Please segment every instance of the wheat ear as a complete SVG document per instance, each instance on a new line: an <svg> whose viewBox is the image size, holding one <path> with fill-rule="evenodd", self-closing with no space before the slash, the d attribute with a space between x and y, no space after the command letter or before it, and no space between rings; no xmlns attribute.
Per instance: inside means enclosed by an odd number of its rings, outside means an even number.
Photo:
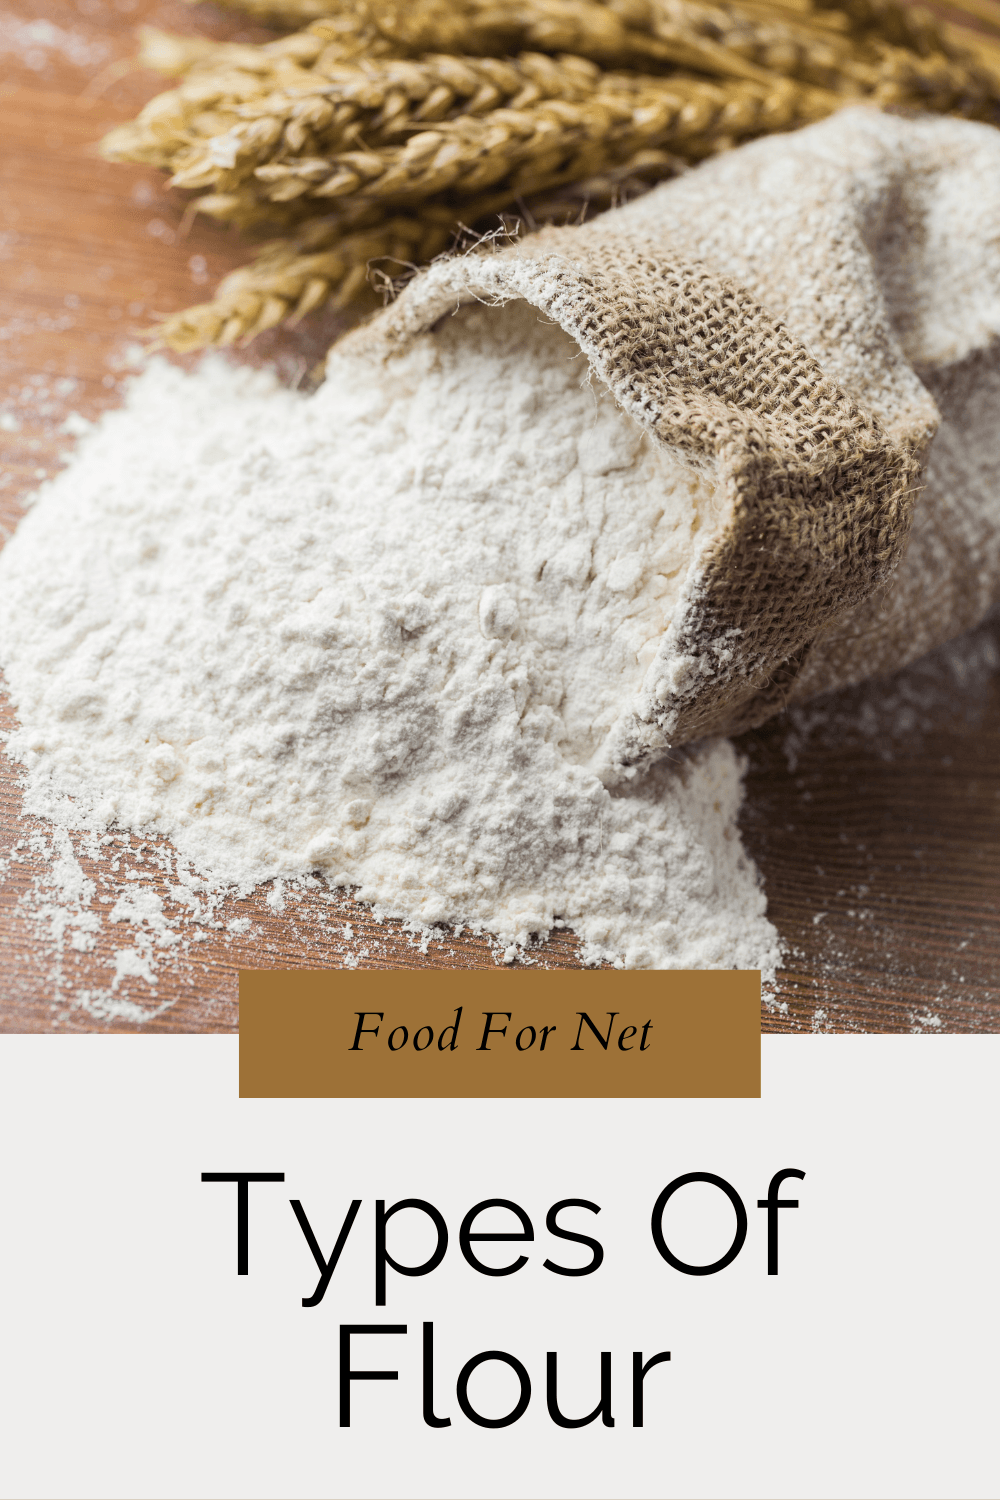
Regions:
<svg viewBox="0 0 1000 1500"><path fill-rule="evenodd" d="M154 332L157 343L184 352L214 344L225 345L247 340L283 322L293 325L308 313L326 305L345 307L370 295L372 270L379 267L387 281L432 259L449 245L455 226L449 214L442 218L398 216L388 217L366 229L343 233L343 225L335 220L315 222L295 239L278 241L263 247L253 263L230 274L221 282L212 301L167 317Z"/></svg>
<svg viewBox="0 0 1000 1500"><path fill-rule="evenodd" d="M293 326L305 315L326 306L342 307L371 300L378 287L391 291L413 271L468 234L477 241L476 224L486 231L489 218L508 235L552 223L578 222L621 201L638 196L685 165L678 158L662 151L644 150L615 169L576 182L550 196L513 202L505 191L461 204L424 204L417 216L383 216L380 205L359 206L304 223L293 236L263 245L252 262L224 279L212 300L168 317L152 332L157 344L185 352L215 344L246 342L260 332L283 322Z"/></svg>
<svg viewBox="0 0 1000 1500"><path fill-rule="evenodd" d="M114 130L102 145L112 159L141 160L173 171L173 186L212 191L221 217L221 201L253 182L257 198L285 206L297 198L359 196L414 202L447 189L466 196L507 179L515 192L535 191L616 165L644 146L663 147L694 161L732 141L820 117L841 102L836 95L781 80L765 86L743 80L717 84L683 74L665 78L602 72L586 60L526 54L514 60L474 59L368 60L329 67L322 87L300 88L236 98L237 79L229 72L191 73L177 89L155 98L132 124Z"/></svg>

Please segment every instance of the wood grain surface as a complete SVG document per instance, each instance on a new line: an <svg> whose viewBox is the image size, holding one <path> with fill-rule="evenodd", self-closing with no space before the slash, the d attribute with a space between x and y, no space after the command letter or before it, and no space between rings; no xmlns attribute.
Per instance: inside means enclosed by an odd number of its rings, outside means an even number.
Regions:
<svg viewBox="0 0 1000 1500"><path fill-rule="evenodd" d="M786 716L740 741L749 762L743 836L763 875L772 917L787 946L786 966L762 1017L765 1029L784 1031L990 1031L1000 1029L1000 626L990 625L889 683L871 684ZM21 0L0 18L0 523L9 536L30 493L72 444L63 426L71 410L89 418L120 402L137 334L159 315L204 298L221 275L247 259L246 241L201 221L184 233L182 204L153 169L114 167L97 158L94 142L164 85L130 65L139 24L254 41L267 35L236 15L172 0ZM65 843L23 811L18 766L0 755L0 1030L228 1031L236 1028L239 967L484 967L501 960L487 939L446 934L426 945L396 923L379 924L349 898L267 888L209 909L201 892L179 881L168 846L116 835L100 849ZM287 379L300 379L328 344L337 324L321 317L293 335L270 333L239 358L276 362ZM157 891L169 923L159 932L123 917L122 894L139 889ZM579 964L577 942L563 931L531 955L535 962L561 967ZM75 907L73 884L92 880ZM1 729L15 722L6 704Z"/></svg>

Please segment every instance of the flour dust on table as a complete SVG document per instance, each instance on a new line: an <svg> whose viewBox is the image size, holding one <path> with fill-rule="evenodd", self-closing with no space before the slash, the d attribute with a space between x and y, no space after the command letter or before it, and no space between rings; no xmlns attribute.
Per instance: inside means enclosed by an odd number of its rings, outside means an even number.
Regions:
<svg viewBox="0 0 1000 1500"><path fill-rule="evenodd" d="M742 762L728 741L705 742L611 785L602 749L640 692L674 608L697 577L699 552L718 525L711 482L658 444L592 380L576 342L523 302L501 308L465 307L386 365L334 351L325 384L311 397L281 389L271 376L208 359L191 375L157 360L135 381L126 404L86 435L66 470L44 487L0 560L0 656L20 722L7 748L27 769L26 808L58 824L166 833L182 856L221 890L314 875L419 928L440 924L488 931L513 953L554 926L570 926L583 938L585 959L641 967L775 967L779 955L756 870L742 849L735 821L742 795Z"/></svg>

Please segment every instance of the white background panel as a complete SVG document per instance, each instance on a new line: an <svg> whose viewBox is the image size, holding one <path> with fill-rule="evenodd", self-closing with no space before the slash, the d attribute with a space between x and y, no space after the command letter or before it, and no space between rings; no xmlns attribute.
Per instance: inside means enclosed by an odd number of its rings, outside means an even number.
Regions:
<svg viewBox="0 0 1000 1500"><path fill-rule="evenodd" d="M234 1037L0 1037L2 1361L0 1365L0 1494L30 1497L546 1497L989 1497L997 1495L997 1191L1000 1037L764 1037L762 1101L239 1101ZM740 1256L717 1276L685 1277L659 1258L650 1233L650 1208L669 1180L695 1170L727 1178L746 1202L750 1230ZM373 1202L425 1197L444 1213L451 1239L443 1264L422 1279L389 1274L385 1308L374 1306ZM463 1363L485 1349L507 1350L528 1368L533 1396L524 1418L508 1429L483 1430L461 1415L454 1386ZM517 1275L488 1279L465 1264L457 1239L463 1214L487 1197L513 1198L532 1218L534 1243L477 1247L484 1261L530 1256ZM717 1259L732 1239L734 1211L715 1189L692 1186L672 1202L664 1221L672 1249L692 1261ZM408 1335L355 1340L354 1366L398 1369L398 1382L353 1382L351 1428L338 1426L338 1329L345 1322L406 1323ZM558 1351L560 1406L574 1416L597 1405L601 1350L611 1351L614 1427L557 1428L545 1410L545 1353ZM602 1241L605 1261L593 1276L565 1279L542 1268L545 1257L580 1265L590 1253L546 1233L548 1205L567 1196L594 1200L602 1212L566 1211L561 1222ZM353 1197L364 1200L323 1303L303 1309L319 1274L288 1201L300 1199L327 1253ZM236 1186L201 1183L204 1171L284 1171L286 1182L250 1186L249 1276L236 1276ZM778 1168L805 1170L782 1190L801 1207L779 1213L779 1276L767 1276L766 1214L755 1206ZM474 1375L469 1394L485 1415L501 1414L517 1396L513 1373L493 1364ZM453 1425L434 1431L421 1417L421 1324L435 1322L435 1406ZM435 1242L416 1214L389 1224L391 1253L419 1261ZM647 1377L644 1428L631 1426L631 1353L673 1355Z"/></svg>

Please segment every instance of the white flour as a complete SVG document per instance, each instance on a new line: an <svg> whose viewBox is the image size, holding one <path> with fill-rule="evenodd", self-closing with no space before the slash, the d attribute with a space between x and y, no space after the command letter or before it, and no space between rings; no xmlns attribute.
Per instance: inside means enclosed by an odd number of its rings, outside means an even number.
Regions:
<svg viewBox="0 0 1000 1500"><path fill-rule="evenodd" d="M302 876L311 871L410 922L484 928L511 946L566 923L585 939L585 956L637 967L774 967L779 951L754 868L743 853L734 821L741 797L741 764L728 742L706 745L619 788L606 788L594 772L605 735L636 693L712 515L711 494L590 385L576 344L522 303L499 310L466 308L384 372L335 355L325 385L311 398L280 390L270 378L207 360L193 376L157 362L135 383L128 404L84 438L68 470L47 485L0 560L0 655L21 724L7 747L28 769L27 809L58 823L166 832L184 857L219 887Z"/></svg>

